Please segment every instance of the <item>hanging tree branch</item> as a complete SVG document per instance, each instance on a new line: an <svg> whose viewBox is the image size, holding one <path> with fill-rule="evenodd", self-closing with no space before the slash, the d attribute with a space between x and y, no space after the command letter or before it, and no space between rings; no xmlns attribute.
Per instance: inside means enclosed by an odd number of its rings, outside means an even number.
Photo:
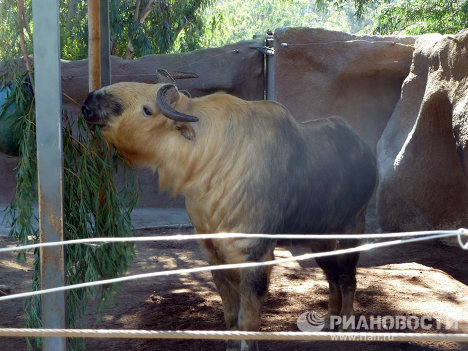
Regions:
<svg viewBox="0 0 468 351"><path fill-rule="evenodd" d="M27 31L29 36L31 37L30 31L28 26L26 22L25 10L24 5L24 0L17 0L17 4L18 8L17 17L18 28L19 32L20 44L25 64L33 91L34 93L34 88L33 81L31 65L30 66L29 58L27 53L25 40L24 35L24 28L27 27Z"/></svg>

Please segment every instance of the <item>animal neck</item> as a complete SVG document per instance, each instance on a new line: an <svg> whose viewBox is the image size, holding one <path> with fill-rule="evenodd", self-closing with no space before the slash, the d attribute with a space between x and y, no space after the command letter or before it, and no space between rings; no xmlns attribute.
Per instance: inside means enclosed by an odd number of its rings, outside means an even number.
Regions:
<svg viewBox="0 0 468 351"><path fill-rule="evenodd" d="M233 97L215 94L210 97L193 100L191 114L200 118L195 139L184 143L183 150L174 143L164 162L159 165L160 186L162 190L169 188L175 193L180 193L185 196L187 209L197 232L259 232L261 224L258 219L259 212L267 206L256 206L260 201L266 201L264 196L268 191L268 184L276 184L278 180L270 181L273 168L284 168L283 162L277 162L276 157L282 152L281 142L278 138L284 123L290 123L285 111L282 107L276 104L249 103ZM272 124L277 126L272 133ZM267 159L271 160L267 164L262 161ZM222 115L218 106L222 106ZM271 159L271 154L276 156Z"/></svg>
<svg viewBox="0 0 468 351"><path fill-rule="evenodd" d="M246 190L251 178L250 172L243 165L242 156L233 153L227 154L221 150L206 151L200 154L196 150L192 150L188 158L179 162L172 161L158 167L159 175L160 189L169 189L175 194L181 194L185 195L187 210L198 233L207 233L232 230L233 229L226 223L232 221L233 216L240 215L240 208L244 207L244 203L248 195Z"/></svg>
<svg viewBox="0 0 468 351"><path fill-rule="evenodd" d="M249 185L255 182L257 175L252 172L252 166L254 151L248 137L242 133L230 133L229 123L217 125L216 121L200 118L200 124L195 141L186 141L187 148L182 150L180 148L169 155L158 167L160 185L160 189L169 189L175 194L179 193L185 195L187 210L198 233L207 233L223 231L235 231L234 223L246 223L236 218L246 215L245 209L249 200Z"/></svg>

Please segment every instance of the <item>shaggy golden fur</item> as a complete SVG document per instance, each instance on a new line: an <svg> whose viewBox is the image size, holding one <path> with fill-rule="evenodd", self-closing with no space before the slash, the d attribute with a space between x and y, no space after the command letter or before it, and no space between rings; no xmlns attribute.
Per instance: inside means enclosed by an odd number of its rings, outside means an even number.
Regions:
<svg viewBox="0 0 468 351"><path fill-rule="evenodd" d="M185 195L187 210L197 233L239 232L248 233L338 233L363 231L365 210L376 183L376 165L371 150L341 118L330 118L298 124L285 108L277 103L269 101L248 102L224 93L219 93L192 99L179 92L172 107L179 112L198 117L198 122L179 122L166 118L160 111L155 97L163 84L118 83L91 93L84 104L88 122L103 125L103 136L119 150L130 163L151 168L159 172L160 188ZM258 330L260 323L260 312L268 287L271 269L262 267L224 272L213 271L213 277L223 301L227 329ZM329 314L347 316L353 313L353 302L356 285L355 272L358 254L316 259L330 283ZM211 264L235 263L271 260L276 242L264 239L212 240L200 241ZM256 350L255 342L246 341L238 342L230 341L228 350ZM336 242L326 241L306 242L314 251L338 247ZM339 245L348 246L354 243L340 241Z"/></svg>
<svg viewBox="0 0 468 351"><path fill-rule="evenodd" d="M120 83L107 88L114 95L124 99L124 113L120 116L111 117L108 125L103 131L104 137L118 149L133 164L150 167L159 173L160 189L169 189L174 193L183 193L187 199L187 206L197 232L205 233L246 231L245 223L255 222L244 217L252 213L246 206L254 205L245 201L245 190L250 182L259 182L256 178L265 173L258 170L259 165L258 160L264 158L264 150L257 145L267 145L277 140L276 131L267 125L275 119L291 118L288 113L281 105L271 102L248 102L227 94L219 93L200 98L190 99L181 93L174 106L176 110L199 117L199 122L181 126L181 122L174 122L160 115L154 96L161 85L147 85L127 83ZM188 133L195 134L195 138L191 140L181 136L180 128L189 129ZM142 105L153 110L153 116L149 117L144 115ZM233 152L233 145L243 152ZM256 115L252 116L252 109Z"/></svg>

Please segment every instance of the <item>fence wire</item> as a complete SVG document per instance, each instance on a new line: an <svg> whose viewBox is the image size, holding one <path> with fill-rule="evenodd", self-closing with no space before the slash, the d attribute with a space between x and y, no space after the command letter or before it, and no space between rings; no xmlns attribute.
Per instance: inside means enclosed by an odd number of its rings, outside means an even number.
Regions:
<svg viewBox="0 0 468 351"><path fill-rule="evenodd" d="M465 228L454 231L434 231L399 233L388 234L356 235L302 235L280 234L276 235L266 234L231 234L227 233L213 234L191 235L160 236L136 238L100 238L84 239L50 243L44 244L36 244L11 248L7 249L24 250L32 248L48 246L55 246L71 244L77 244L101 242L101 243L118 242L152 241L157 240L188 240L239 238L259 238L282 239L286 238L291 239L321 239L325 238L330 239L353 239L365 237L370 238L382 238L382 235L387 237L416 236L411 238L394 240L377 243L371 243L362 245L352 248L317 253L313 253L261 262L249 262L234 264L228 264L162 271L139 274L115 278L83 283L4 296L0 297L0 301L29 297L62 291L66 291L74 289L91 287L140 279L150 278L183 274L190 274L217 270L250 268L261 266L267 266L297 261L308 260L314 258L368 251L373 249L447 237L457 236L461 247L468 250L468 243L464 244L461 237L468 234ZM0 253L7 251L4 249L0 249Z"/></svg>
<svg viewBox="0 0 468 351"><path fill-rule="evenodd" d="M464 342L468 342L468 334L450 334L396 333L368 332L342 332L338 333L330 332L256 332L234 331L201 331L193 330L177 331L127 330L105 329L31 329L9 328L0 328L0 337L71 337L94 338L128 338L151 339L182 339L235 340L270 340L293 341L375 341L402 342L422 342L427 341Z"/></svg>

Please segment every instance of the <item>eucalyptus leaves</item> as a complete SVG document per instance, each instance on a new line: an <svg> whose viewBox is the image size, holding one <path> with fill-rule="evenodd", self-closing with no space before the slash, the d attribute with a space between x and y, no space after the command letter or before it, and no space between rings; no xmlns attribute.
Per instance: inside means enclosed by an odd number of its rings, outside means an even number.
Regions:
<svg viewBox="0 0 468 351"><path fill-rule="evenodd" d="M63 115L64 209L64 230L66 239L113 236L130 236L132 232L130 214L137 201L138 190L134 175L126 168L120 171L124 178L124 187L120 190L114 181L114 176L121 164L119 156L105 144L97 128L93 133L85 126L83 121L75 116L69 116L65 111ZM11 235L21 244L38 241L37 222L33 209L37 206L37 175L35 131L34 98L25 73L10 81L10 103L16 102L14 130L20 132L19 153L20 157L17 167L17 186L7 214L12 221ZM98 245L66 245L66 284L72 284L116 277L124 273L131 262L134 254L132 244L124 243ZM82 317L92 296L98 296L98 304L101 309L119 287L112 285L97 291L90 289L73 290L67 293L67 320L69 328L82 326ZM37 328L41 326L41 311L40 296L27 301L25 307L27 328ZM33 273L33 290L40 289L39 249L35 253L35 267ZM69 344L70 350L78 350L84 347L84 339L70 339ZM40 349L41 340L37 339L28 341L29 350Z"/></svg>

